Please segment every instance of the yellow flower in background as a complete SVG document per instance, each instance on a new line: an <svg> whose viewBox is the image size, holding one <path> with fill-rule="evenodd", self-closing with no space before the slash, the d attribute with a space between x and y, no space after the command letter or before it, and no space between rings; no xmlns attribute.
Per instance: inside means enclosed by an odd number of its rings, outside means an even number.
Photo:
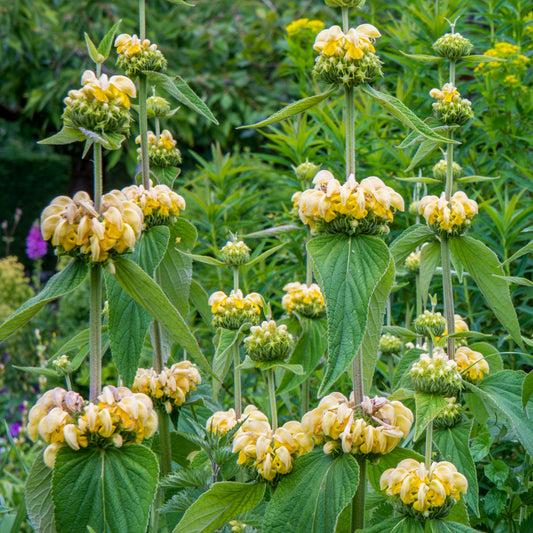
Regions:
<svg viewBox="0 0 533 533"><path fill-rule="evenodd" d="M466 346L458 348L455 354L455 361L457 364L457 369L465 380L473 383L477 383L483 379L484 375L488 374L490 370L489 365L482 354L473 350Z"/></svg>
<svg viewBox="0 0 533 533"><path fill-rule="evenodd" d="M321 31L324 27L324 23L319 20L310 20L306 18L302 18L296 20L292 22L286 26L286 30L289 36L294 36L300 33L305 32L315 33Z"/></svg>

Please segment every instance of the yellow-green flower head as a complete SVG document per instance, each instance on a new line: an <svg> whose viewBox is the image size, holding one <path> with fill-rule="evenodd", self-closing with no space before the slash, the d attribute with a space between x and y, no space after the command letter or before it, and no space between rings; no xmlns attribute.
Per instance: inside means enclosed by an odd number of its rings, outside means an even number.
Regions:
<svg viewBox="0 0 533 533"><path fill-rule="evenodd" d="M145 71L151 71L160 72L165 70L167 65L167 61L158 49L156 44L152 44L148 39L141 40L137 35L120 34L115 40L115 46L119 55L117 61L117 65L120 69L124 70L127 76L134 77Z"/></svg>
<svg viewBox="0 0 533 533"><path fill-rule="evenodd" d="M379 343L379 350L384 354L388 355L393 354L397 354L401 351L402 343L401 339L392 334L386 333L381 336Z"/></svg>
<svg viewBox="0 0 533 533"><path fill-rule="evenodd" d="M65 124L74 127L79 127L96 132L128 134L131 117L129 110L130 106L129 97L136 97L136 89L134 83L128 78L124 76L114 76L110 78L104 73L98 78L93 71L87 70L83 73L81 81L82 88L78 90L72 90L64 100L65 106L63 117Z"/></svg>
<svg viewBox="0 0 533 533"><path fill-rule="evenodd" d="M300 18L288 24L286 27L287 34L291 37L297 36L301 34L310 34L314 35L320 31L324 28L324 23L319 20L311 20L307 18Z"/></svg>
<svg viewBox="0 0 533 533"><path fill-rule="evenodd" d="M54 199L41 215L41 232L45 240L51 239L58 255L66 254L86 261L97 262L106 261L112 253L122 254L134 246L141 233L143 222L143 214L140 208L132 202L120 191L114 190L102 197L101 214L97 213L90 197L86 192L80 191L72 198L61 196Z"/></svg>
<svg viewBox="0 0 533 533"><path fill-rule="evenodd" d="M325 315L326 312L325 301L319 286L315 283L308 286L299 282L293 282L285 285L282 290L286 292L282 299L282 307L289 313L296 313L302 316L310 318L319 318Z"/></svg>
<svg viewBox="0 0 533 533"><path fill-rule="evenodd" d="M420 250L411 252L405 261L405 266L408 271L412 273L418 273L420 268L421 252Z"/></svg>
<svg viewBox="0 0 533 533"><path fill-rule="evenodd" d="M228 241L224 247L220 250L220 254L221 258L227 265L232 266L237 266L245 264L249 261L251 249L242 241Z"/></svg>
<svg viewBox="0 0 533 533"><path fill-rule="evenodd" d="M221 327L232 330L237 330L243 325L247 323L254 325L259 323L261 313L262 301L262 297L257 293L251 293L244 297L241 290L232 290L229 296L222 291L217 291L210 296L208 303L211 307L213 315L213 325L216 327Z"/></svg>
<svg viewBox="0 0 533 533"><path fill-rule="evenodd" d="M493 77L500 79L502 75L512 73L520 75L526 71L531 59L521 53L520 47L507 42L500 42L483 54L485 55L500 59L505 59L506 61L483 62L478 65L475 70L477 72L485 72ZM529 24L528 28L533 27Z"/></svg>
<svg viewBox="0 0 533 533"><path fill-rule="evenodd" d="M334 7L345 7L362 8L367 0L324 0L326 5Z"/></svg>
<svg viewBox="0 0 533 533"><path fill-rule="evenodd" d="M459 347L455 354L455 361L457 364L457 369L465 380L474 384L480 382L490 370L489 365L482 354L473 350L466 346Z"/></svg>
<svg viewBox="0 0 533 533"><path fill-rule="evenodd" d="M457 362L449 360L448 356L443 352L435 348L432 357L426 353L421 354L419 360L413 364L409 372L412 379L414 389L418 392L424 393L441 395L447 397L454 397L462 388L462 381L461 376L457 370Z"/></svg>
<svg viewBox="0 0 533 533"><path fill-rule="evenodd" d="M433 116L447 125L463 125L474 118L474 114L471 108L471 102L467 99L462 99L456 87L450 83L446 83L441 90L435 88L430 91L430 96L438 101L432 105Z"/></svg>
<svg viewBox="0 0 533 533"><path fill-rule="evenodd" d="M312 180L319 170L320 166L306 160L304 163L302 163L295 168L293 166L297 179L304 183L304 184Z"/></svg>
<svg viewBox="0 0 533 533"><path fill-rule="evenodd" d="M146 100L147 106L147 117L150 118L161 118L159 119L170 118L173 114L171 108L170 102L166 99L162 97L158 96L151 96Z"/></svg>
<svg viewBox="0 0 533 533"><path fill-rule="evenodd" d="M468 198L463 191L458 191L451 197L450 201L446 200L444 191L439 197L433 195L423 197L419 206L419 211L424 217L427 223L438 235L445 236L454 236L463 234L469 227L474 216L478 211L478 206L477 202Z"/></svg>
<svg viewBox="0 0 533 533"><path fill-rule="evenodd" d="M235 520L232 520L228 523L230 524L232 533L240 533L244 532L247 526L246 523Z"/></svg>
<svg viewBox="0 0 533 533"><path fill-rule="evenodd" d="M396 468L386 469L380 479L381 490L386 490L386 494L392 498L396 509L401 513L409 516L435 519L447 516L454 504L460 500L461 493L465 494L468 488L468 483L464 475L458 472L456 467L452 463L445 461L432 463L428 472L425 464L412 459L403 459Z"/></svg>
<svg viewBox="0 0 533 533"><path fill-rule="evenodd" d="M445 159L444 159L435 164L432 170L433 172L434 178L444 182L446 179L447 167L447 163ZM455 162L454 161L452 167L453 179L455 180L460 178L462 173L462 167Z"/></svg>
<svg viewBox="0 0 533 533"><path fill-rule="evenodd" d="M369 24L363 24L355 28L351 28L346 35L339 26L333 26L320 32L317 36L313 47L318 53L313 71L313 75L327 83L340 84L350 87L354 87L364 83L371 83L382 76L381 67L381 62L375 54L373 43L381 35L375 27Z"/></svg>
<svg viewBox="0 0 533 533"><path fill-rule="evenodd" d="M257 472L264 480L273 481L277 476L287 474L292 470L293 460L300 455L313 451L313 440L306 434L301 423L297 421L288 422L273 432L266 416L258 410L252 410L233 437L233 453L239 452L238 463Z"/></svg>
<svg viewBox="0 0 533 533"><path fill-rule="evenodd" d="M71 362L67 355L63 354L52 362L54 369L64 375L68 375L73 371Z"/></svg>
<svg viewBox="0 0 533 533"><path fill-rule="evenodd" d="M167 185L161 184L153 186L150 179L150 189L145 189L143 185L133 185L122 189L122 192L130 202L134 203L140 209L144 216L144 223L147 228L157 225L166 225L171 224L180 213L180 210L184 210L186 206L184 198L173 191Z"/></svg>
<svg viewBox="0 0 533 533"><path fill-rule="evenodd" d="M250 335L244 339L244 343L246 352L253 361L262 362L283 361L287 359L293 347L293 337L287 330L287 325L282 325L278 326L274 320L263 321L261 325L250 327Z"/></svg>
<svg viewBox="0 0 533 533"><path fill-rule="evenodd" d="M168 413L171 413L174 407L179 407L185 402L190 392L196 390L196 385L201 383L201 376L196 366L189 361L185 360L175 364L171 368L164 367L162 371L158 374L155 370L139 368L137 372L133 386L131 391L143 393L150 397L156 406L165 408Z"/></svg>
<svg viewBox="0 0 533 533"><path fill-rule="evenodd" d="M465 38L459 33L452 33L454 34L447 33L436 41L432 46L433 49L439 56L454 60L464 57L469 56L473 47L469 39Z"/></svg>
<svg viewBox="0 0 533 533"><path fill-rule="evenodd" d="M437 416L433 421L434 427L439 428L450 428L455 426L461 422L463 418L463 409L461 405L457 403L456 398L445 398L447 405Z"/></svg>
<svg viewBox="0 0 533 533"><path fill-rule="evenodd" d="M313 181L315 188L304 191L299 198L299 214L303 223L309 225L313 233L342 233L351 235L360 234L385 234L389 232L387 224L393 221L393 212L397 209L404 210L404 199L395 191L384 184L382 180L374 176L363 179L359 184L351 174L345 184L341 185L331 172L323 170L318 172Z"/></svg>
<svg viewBox="0 0 533 533"><path fill-rule="evenodd" d="M360 454L376 456L388 453L397 446L401 439L406 437L409 433L413 422L413 413L400 402L377 397L371 399L366 396L360 405L355 406L352 397L349 402L345 396L340 393L335 392L323 398L315 409L306 413L302 419L302 424L304 431L314 438L316 444L321 444L325 442L324 453L330 453L337 450L345 453Z"/></svg>
<svg viewBox="0 0 533 533"><path fill-rule="evenodd" d="M176 147L177 142L173 137L171 131L164 129L158 137L153 131L148 131L148 148L150 165L153 166L162 168L175 167L181 163L182 159L180 150ZM141 160L142 152L141 146L137 150L139 162ZM141 144L141 136L139 135L136 139L136 144Z"/></svg>
<svg viewBox="0 0 533 533"><path fill-rule="evenodd" d="M446 321L440 312L435 312L426 310L414 320L414 328L416 333L429 337L433 336L438 338L444 334L446 327Z"/></svg>

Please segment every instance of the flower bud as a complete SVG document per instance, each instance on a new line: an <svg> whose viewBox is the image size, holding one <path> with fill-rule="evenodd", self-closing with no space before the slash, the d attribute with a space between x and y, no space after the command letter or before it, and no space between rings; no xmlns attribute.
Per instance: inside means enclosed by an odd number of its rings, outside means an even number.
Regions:
<svg viewBox="0 0 533 533"><path fill-rule="evenodd" d="M265 321L259 326L251 326L250 331L251 335L244 339L245 350L252 360L258 362L262 362L283 361L287 359L293 347L293 337L287 330L286 325L277 326L275 321Z"/></svg>
<svg viewBox="0 0 533 533"><path fill-rule="evenodd" d="M442 57L454 60L464 57L469 56L473 46L469 40L458 33L452 33L454 34L447 33L436 41L432 46L432 47L436 54Z"/></svg>
<svg viewBox="0 0 533 533"><path fill-rule="evenodd" d="M166 99L162 97L158 96L152 96L147 99L147 118L156 118L163 119L168 118L172 115L170 102Z"/></svg>
<svg viewBox="0 0 533 533"><path fill-rule="evenodd" d="M420 268L421 252L420 250L411 252L405 261L405 266L408 272L416 274L418 273Z"/></svg>
<svg viewBox="0 0 533 533"><path fill-rule="evenodd" d="M67 355L63 354L58 358L53 361L52 364L55 369L62 374L67 375L72 373L72 366L70 361Z"/></svg>
<svg viewBox="0 0 533 533"><path fill-rule="evenodd" d="M296 313L302 316L310 318L319 318L325 315L326 312L325 301L319 286L315 283L308 286L299 282L293 282L284 286L283 289L287 294L283 295L282 306L288 313Z"/></svg>
<svg viewBox="0 0 533 533"><path fill-rule="evenodd" d="M461 99L459 92L453 84L448 83L443 86L442 90L434 89L430 90L430 96L438 100L432 106L433 114L437 119L448 125L463 125L474 118L474 114L471 108L471 102L467 99Z"/></svg>
<svg viewBox="0 0 533 533"><path fill-rule="evenodd" d="M316 165L306 160L305 162L299 165L294 169L297 179L305 184L306 183L311 181L320 169L320 165Z"/></svg>
<svg viewBox="0 0 533 533"><path fill-rule="evenodd" d="M401 339L391 334L386 333L381 336L379 343L379 349L382 353L386 355L397 354L401 351L402 345Z"/></svg>
<svg viewBox="0 0 533 533"><path fill-rule="evenodd" d="M433 172L434 178L444 182L446 181L447 171L447 163L445 159L443 159L436 164L433 168ZM462 174L462 167L455 162L454 161L452 166L453 170L453 179L456 180L460 178Z"/></svg>
<svg viewBox="0 0 533 533"><path fill-rule="evenodd" d="M425 310L423 314L419 315L414 321L414 328L416 333L428 337L439 337L443 335L446 328L446 321L440 312L436 312Z"/></svg>
<svg viewBox="0 0 533 533"><path fill-rule="evenodd" d="M224 247L220 251L220 255L222 260L229 266L237 266L245 264L249 261L251 249L242 241L238 241L228 241Z"/></svg>
<svg viewBox="0 0 533 533"><path fill-rule="evenodd" d="M447 405L445 409L441 411L433 421L434 427L439 428L450 428L455 426L461 422L463 418L463 409L461 405L457 403L456 398L445 398Z"/></svg>
<svg viewBox="0 0 533 533"><path fill-rule="evenodd" d="M447 397L455 397L462 388L462 381L461 376L457 370L457 365L454 361L450 361L445 353L435 351L432 358L427 354L421 354L419 361L415 362L412 366L409 372L416 392L441 395Z"/></svg>
<svg viewBox="0 0 533 533"><path fill-rule="evenodd" d="M148 39L140 40L136 35L120 34L115 40L115 46L119 55L117 61L117 66L126 73L126 75L133 78L145 71L161 72L167 69L167 61L159 49L157 49L157 45L151 43Z"/></svg>

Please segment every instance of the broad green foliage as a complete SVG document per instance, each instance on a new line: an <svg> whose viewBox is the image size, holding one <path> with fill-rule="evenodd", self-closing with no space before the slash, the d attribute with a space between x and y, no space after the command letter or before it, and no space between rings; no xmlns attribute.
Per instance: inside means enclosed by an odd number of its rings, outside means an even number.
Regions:
<svg viewBox="0 0 533 533"><path fill-rule="evenodd" d="M56 533L54 514L54 509L52 491L52 477L53 471L44 463L42 451L34 461L25 484L26 505L29 519L37 533Z"/></svg>
<svg viewBox="0 0 533 533"><path fill-rule="evenodd" d="M333 533L339 515L349 503L359 482L359 469L354 456L344 454L335 458L319 450L302 456L295 461L291 475L282 479L267 508L264 521L264 533L281 533L289 531L296 533Z"/></svg>
<svg viewBox="0 0 533 533"><path fill-rule="evenodd" d="M416 441L420 437L427 426L446 406L447 404L444 398L440 395L421 393L415 393L416 411L416 421L414 437Z"/></svg>

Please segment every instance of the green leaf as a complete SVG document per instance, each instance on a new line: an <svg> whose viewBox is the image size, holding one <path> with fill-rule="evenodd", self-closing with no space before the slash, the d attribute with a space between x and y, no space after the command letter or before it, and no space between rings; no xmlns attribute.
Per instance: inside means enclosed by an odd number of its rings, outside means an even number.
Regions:
<svg viewBox="0 0 533 533"><path fill-rule="evenodd" d="M317 95L311 96L289 104L266 119L257 123L238 127L237 129L256 128L263 127L291 117L309 109L326 99L337 90L336 86L324 92Z"/></svg>
<svg viewBox="0 0 533 533"><path fill-rule="evenodd" d="M384 326L382 332L387 333L410 340L420 337L417 333L409 329L403 327L397 326Z"/></svg>
<svg viewBox="0 0 533 533"><path fill-rule="evenodd" d="M513 276L501 276L499 275L495 277L497 277L507 282L512 284L524 286L533 287L533 281L526 278Z"/></svg>
<svg viewBox="0 0 533 533"><path fill-rule="evenodd" d="M396 447L393 451L380 457L376 463L367 462L367 476L369 481L376 492L382 492L380 486L380 478L384 471L390 468L396 468L399 462L407 458L411 458L420 462L424 462L424 457L420 454L408 448Z"/></svg>
<svg viewBox="0 0 533 533"><path fill-rule="evenodd" d="M422 247L421 251L420 268L420 290L422 298L422 303L427 301L430 284L437 267L440 262L441 252L440 246L438 242L431 242Z"/></svg>
<svg viewBox="0 0 533 533"><path fill-rule="evenodd" d="M211 374L210 366L200 349L197 342L180 313L170 302L159 286L137 265L132 261L123 257L117 257L114 261L116 271L115 278L125 291L145 308L174 338L195 360L204 370Z"/></svg>
<svg viewBox="0 0 533 533"><path fill-rule="evenodd" d="M520 332L520 327L514 306L510 296L508 284L496 276L505 274L497 257L487 246L477 239L465 236L450 239L450 249L453 254L470 274L475 281L490 307L500 322L507 330L518 345L523 348L523 344Z"/></svg>
<svg viewBox="0 0 533 533"><path fill-rule="evenodd" d="M454 181L461 183L473 183L478 182L491 181L496 180L500 178L500 176L490 177L484 176L473 175L469 176L465 176L460 178L458 178Z"/></svg>
<svg viewBox="0 0 533 533"><path fill-rule="evenodd" d="M505 418L528 453L533 456L533 425L522 410L518 408L522 403L522 391L525 373L521 371L504 370L500 372L486 376L477 386L466 382L465 385L470 391L474 393L487 405Z"/></svg>
<svg viewBox="0 0 533 533"><path fill-rule="evenodd" d="M42 451L36 458L31 468L25 483L25 498L28 515L33 527L37 533L55 533L54 509L52 495L52 470L44 462Z"/></svg>
<svg viewBox="0 0 533 533"><path fill-rule="evenodd" d="M390 518L375 525L361 530L357 530L357 533L383 533L387 532L388 533L392 531L395 527L405 520L405 517L397 516L399 517ZM417 531L416 529L412 531Z"/></svg>
<svg viewBox="0 0 533 533"><path fill-rule="evenodd" d="M264 371L272 369L278 369L278 368L301 375L305 375L304 371L302 366L298 364L290 364L283 361L269 361L261 362L252 360L249 356L246 356L244 361L238 366L239 369L244 370L253 369L255 368Z"/></svg>
<svg viewBox="0 0 533 533"><path fill-rule="evenodd" d="M409 165L405 170L405 172L408 172L419 166L419 164L441 144L441 141L436 141L432 139L424 139L420 144L411 161Z"/></svg>
<svg viewBox="0 0 533 533"><path fill-rule="evenodd" d="M343 454L335 458L330 455L325 455L321 449L299 457L295 460L293 470L290 474L282 478L267 507L264 519L264 533L334 533L338 516L351 501L359 482L359 467L354 457L349 454Z"/></svg>
<svg viewBox="0 0 533 533"><path fill-rule="evenodd" d="M489 464L485 465L484 472L487 478L500 488L505 489L504 485L509 475L509 468L506 463L500 460L493 459Z"/></svg>
<svg viewBox="0 0 533 533"><path fill-rule="evenodd" d="M335 382L350 364L363 341L368 321L370 301L377 286L390 267L390 253L384 242L379 238L366 236L327 235L314 238L307 243L307 249L313 265L313 269L320 285L326 301L328 332L328 354L324 376L318 395L323 395Z"/></svg>
<svg viewBox="0 0 533 533"><path fill-rule="evenodd" d="M378 91L367 84L361 86L362 91L369 96L396 118L409 127L425 137L434 141L456 144L461 144L456 141L451 141L446 137L441 136L421 120L402 102L398 99L390 95Z"/></svg>
<svg viewBox="0 0 533 533"><path fill-rule="evenodd" d="M441 183L441 181L434 178L425 177L413 176L411 177L395 177L397 180L406 182L421 183L433 184L434 183Z"/></svg>
<svg viewBox="0 0 533 533"><path fill-rule="evenodd" d="M471 56L462 57L461 59L466 62L476 63L493 62L503 62L507 61L507 59L496 57L485 55L469 55Z"/></svg>
<svg viewBox="0 0 533 533"><path fill-rule="evenodd" d="M144 532L148 522L150 507L154 497L158 479L159 469L156 457L147 447L136 444L131 444L118 448L73 450L68 447L61 448L58 452L53 472L53 497L55 508L57 529L63 533L85 533L87 525L100 532L108 531L109 533Z"/></svg>
<svg viewBox="0 0 533 533"><path fill-rule="evenodd" d="M285 244L287 243L281 243L266 251L261 254L247 263L246 264L247 267L252 266L262 261L273 254L277 251L287 245Z"/></svg>
<svg viewBox="0 0 533 533"><path fill-rule="evenodd" d="M426 242L430 242L435 240L435 235L432 230L425 225L418 224L412 226L403 232L392 244L390 250L398 269L400 268L405 260L412 251Z"/></svg>
<svg viewBox="0 0 533 533"><path fill-rule="evenodd" d="M458 471L464 475L468 482L468 488L465 500L472 511L479 517L478 490L476 467L471 454L469 442L473 421L465 421L451 428L435 428L433 434L433 440L440 451L444 460L452 462L457 467Z"/></svg>
<svg viewBox="0 0 533 533"><path fill-rule="evenodd" d="M499 516L505 507L507 503L508 496L506 491L501 490L493 486L486 494L484 498L484 508L487 514L491 516Z"/></svg>
<svg viewBox="0 0 533 533"><path fill-rule="evenodd" d="M432 533L479 533L479 531L472 528L466 525L455 522L444 520L437 519L437 520L429 520L430 528Z"/></svg>
<svg viewBox="0 0 533 533"><path fill-rule="evenodd" d="M286 224L278 226L269 228L255 232L240 235L243 239L252 238L262 238L269 237L290 231L297 230L301 230L301 226L296 224Z"/></svg>
<svg viewBox="0 0 533 533"><path fill-rule="evenodd" d="M478 435L474 438L470 444L470 450L472 457L475 462L479 462L485 458L490 452L492 444L494 440L486 426L480 426L478 431Z"/></svg>
<svg viewBox="0 0 533 533"><path fill-rule="evenodd" d="M31 374L35 375L39 375L56 378L60 377L61 375L59 372L51 368L41 367L35 367L19 366L13 365L13 368Z"/></svg>
<svg viewBox="0 0 533 533"><path fill-rule="evenodd" d="M240 337L241 329L237 330L229 330L225 328L218 328L214 339L214 343L216 347L213 362L213 373L218 377L220 381L213 380L213 400L217 397L221 386L231 367L233 362L233 355L232 348L237 342L237 348L240 342Z"/></svg>
<svg viewBox="0 0 533 533"><path fill-rule="evenodd" d="M160 285L170 301L184 317L189 311L189 307L188 303L192 276L192 260L180 253L183 250L190 250L194 246L197 236L196 228L186 220L182 218L178 218L173 225L169 227L170 231L170 236L169 245L164 256L157 269L157 278Z"/></svg>
<svg viewBox="0 0 533 533"><path fill-rule="evenodd" d="M211 266L226 267L226 263L218 259L208 256L204 255L194 254L180 250L180 253L185 256L201 263L211 265Z"/></svg>
<svg viewBox="0 0 533 533"><path fill-rule="evenodd" d="M390 533L424 533L424 528L420 522L414 518L410 517L404 517L391 531Z"/></svg>
<svg viewBox="0 0 533 533"><path fill-rule="evenodd" d="M201 495L198 499L186 512L172 533L210 533L221 527L229 521L241 514L254 508L262 499L266 488L265 484L254 483L250 484L233 482L219 482L212 485L208 491Z"/></svg>
<svg viewBox="0 0 533 533"><path fill-rule="evenodd" d="M502 266L523 256L529 253L533 252L533 241L523 247L514 254L511 257L501 264Z"/></svg>
<svg viewBox="0 0 533 533"><path fill-rule="evenodd" d="M185 1L186 0L167 0L170 2L174 4L180 5L188 7L196 7L196 5Z"/></svg>
<svg viewBox="0 0 533 533"><path fill-rule="evenodd" d="M522 404L524 408L527 404L533 393L533 372L529 372L526 376L523 383L522 392Z"/></svg>
<svg viewBox="0 0 533 533"><path fill-rule="evenodd" d="M325 352L327 344L327 340L326 333L327 329L326 318L315 319L300 317L300 323L302 327L302 332L294 348L288 361L289 364L302 365L305 373L300 375L289 372L284 373L277 390L279 394L289 391L301 384L311 373L315 369Z"/></svg>
<svg viewBox="0 0 533 533"><path fill-rule="evenodd" d="M208 107L196 94L180 76L171 77L165 74L159 72L145 71L150 84L155 85L163 90L183 104L206 118L218 126L218 122Z"/></svg>
<svg viewBox="0 0 533 533"><path fill-rule="evenodd" d="M419 54L407 54L400 50L400 53L405 57L407 57L412 59L416 59L417 61L428 62L440 62L445 61L443 57L429 55Z"/></svg>
<svg viewBox="0 0 533 533"><path fill-rule="evenodd" d="M104 60L108 58L112 48L115 35L122 21L121 19L116 22L106 34L100 43L97 50L104 58Z"/></svg>
<svg viewBox="0 0 533 533"><path fill-rule="evenodd" d="M37 142L38 144L51 145L60 145L69 144L74 142L78 142L85 141L86 138L84 134L77 128L66 126L64 126L59 132L52 136Z"/></svg>
<svg viewBox="0 0 533 533"><path fill-rule="evenodd" d="M190 286L190 300L192 304L200 314L206 325L211 326L213 318L211 308L208 304L209 295L201 285L197 281L193 279Z"/></svg>
<svg viewBox="0 0 533 533"><path fill-rule="evenodd" d="M158 183L168 185L171 189L176 179L179 175L181 171L181 169L177 167L157 167L150 165L150 171L156 176Z"/></svg>
<svg viewBox="0 0 533 533"><path fill-rule="evenodd" d="M405 386L407 381L411 381L407 374L411 368L414 363L419 359L421 353L424 351L418 348L414 348L405 352L403 356L397 366L394 375L393 385L394 389L398 388L400 386Z"/></svg>
<svg viewBox="0 0 533 533"><path fill-rule="evenodd" d="M88 270L88 266L84 263L76 261L72 261L64 269L57 273L48 281L43 290L28 300L11 315L0 327L0 341L4 340L12 333L25 324L46 304L73 291L85 280Z"/></svg>
<svg viewBox="0 0 533 533"><path fill-rule="evenodd" d="M446 408L447 404L446 400L440 395L421 393L415 393L416 413L416 420L414 436L414 441L418 440L427 426L442 410Z"/></svg>
<svg viewBox="0 0 533 533"><path fill-rule="evenodd" d="M87 47L88 53L91 59L97 64L104 63L102 62L106 59L103 55L99 53L96 47L92 41L87 33L84 33L85 40Z"/></svg>

